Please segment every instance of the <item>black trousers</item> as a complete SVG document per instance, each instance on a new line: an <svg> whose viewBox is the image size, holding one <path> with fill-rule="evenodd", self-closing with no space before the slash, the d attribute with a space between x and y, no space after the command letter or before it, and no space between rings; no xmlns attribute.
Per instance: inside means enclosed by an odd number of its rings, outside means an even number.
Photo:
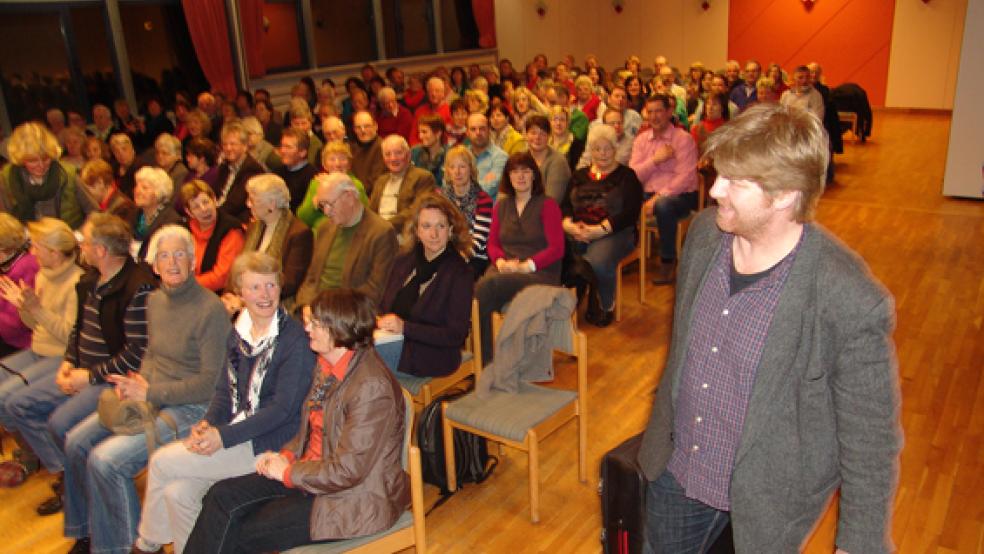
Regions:
<svg viewBox="0 0 984 554"><path fill-rule="evenodd" d="M202 509L184 550L189 554L225 554L253 552L276 552L311 543L310 517L315 496L285 486L280 482L255 474L222 480L212 486L204 498Z"/></svg>

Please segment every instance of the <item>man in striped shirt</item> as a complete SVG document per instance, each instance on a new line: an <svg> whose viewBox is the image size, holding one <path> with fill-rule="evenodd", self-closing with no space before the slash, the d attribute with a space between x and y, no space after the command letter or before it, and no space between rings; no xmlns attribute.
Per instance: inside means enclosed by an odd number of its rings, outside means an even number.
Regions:
<svg viewBox="0 0 984 554"><path fill-rule="evenodd" d="M91 268L80 280L77 286L79 306L77 319L69 338L64 360L54 378L34 383L7 399L8 411L16 420L17 428L50 472L61 474L65 462L64 445L67 432L96 410L100 393L107 385L106 377L138 371L147 343L146 303L149 292L155 288L155 279L146 267L135 263L128 253L132 235L129 226L119 217L104 213L92 213L82 228L81 251L83 258ZM56 494L38 507L40 515L56 513L62 507L60 479L55 486Z"/></svg>

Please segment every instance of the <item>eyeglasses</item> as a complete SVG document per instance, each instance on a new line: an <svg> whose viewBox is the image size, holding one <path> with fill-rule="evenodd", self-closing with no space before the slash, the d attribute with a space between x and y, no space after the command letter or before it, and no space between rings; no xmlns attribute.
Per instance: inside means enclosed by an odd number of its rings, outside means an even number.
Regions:
<svg viewBox="0 0 984 554"><path fill-rule="evenodd" d="M309 327L313 330L314 329L319 329L323 330L325 326L322 322L314 318L309 308L307 308L302 311L302 321L305 328Z"/></svg>
<svg viewBox="0 0 984 554"><path fill-rule="evenodd" d="M177 261L181 261L185 260L188 256L187 252L183 250L179 250L174 252L160 251L156 253L155 258L156 260L161 262L166 261L172 258Z"/></svg>
<svg viewBox="0 0 984 554"><path fill-rule="evenodd" d="M334 208L337 203L341 197L341 194L333 200L324 200L317 203L317 207L322 213L326 213Z"/></svg>

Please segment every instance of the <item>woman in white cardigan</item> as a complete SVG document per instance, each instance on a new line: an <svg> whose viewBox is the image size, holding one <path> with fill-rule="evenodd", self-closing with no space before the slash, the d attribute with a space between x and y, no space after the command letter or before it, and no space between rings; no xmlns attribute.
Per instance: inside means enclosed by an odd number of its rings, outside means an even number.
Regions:
<svg viewBox="0 0 984 554"><path fill-rule="evenodd" d="M63 358L68 338L76 319L77 307L76 285L83 271L76 263L78 244L70 227L61 220L47 217L28 224L32 252L40 266L33 289L21 282L15 282L7 276L0 277L0 295L16 307L23 323L32 330L31 347L2 359L3 367L0 371L0 425L13 431L5 406L8 397L26 388L25 382L34 383L54 374ZM25 447L21 460L31 462L23 465L35 466L36 460ZM27 468L22 465L23 475L27 474ZM55 472L60 471L60 467L51 467Z"/></svg>

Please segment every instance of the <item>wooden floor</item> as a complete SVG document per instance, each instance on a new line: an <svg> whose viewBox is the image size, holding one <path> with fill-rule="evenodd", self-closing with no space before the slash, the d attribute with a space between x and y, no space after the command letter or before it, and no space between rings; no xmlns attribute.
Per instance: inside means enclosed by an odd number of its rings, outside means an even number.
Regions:
<svg viewBox="0 0 984 554"><path fill-rule="evenodd" d="M984 331L984 202L949 199L940 196L949 126L949 116L878 112L873 137L866 145L847 141L845 154L837 157L837 181L821 202L818 219L866 259L877 277L891 290L897 300L898 326L895 335L900 363L906 443L902 455L901 480L894 508L893 537L901 553L984 553ZM628 275L624 321L602 331L584 325L589 337L589 481L577 482L576 429L571 424L541 443L541 524L529 523L525 454L509 450L491 478L481 485L468 485L427 517L428 550L439 553L599 553L600 510L597 489L598 462L603 453L643 427L666 355L673 288L647 285L647 304L637 304L637 277ZM48 476L40 476L17 489L0 491L0 552L65 552L70 544L61 537L61 515L39 518L32 508L47 495ZM837 505L833 505L806 546L808 553L831 553ZM574 365L559 366L557 385L573 384ZM425 492L429 505L437 499L436 490L428 485Z"/></svg>

